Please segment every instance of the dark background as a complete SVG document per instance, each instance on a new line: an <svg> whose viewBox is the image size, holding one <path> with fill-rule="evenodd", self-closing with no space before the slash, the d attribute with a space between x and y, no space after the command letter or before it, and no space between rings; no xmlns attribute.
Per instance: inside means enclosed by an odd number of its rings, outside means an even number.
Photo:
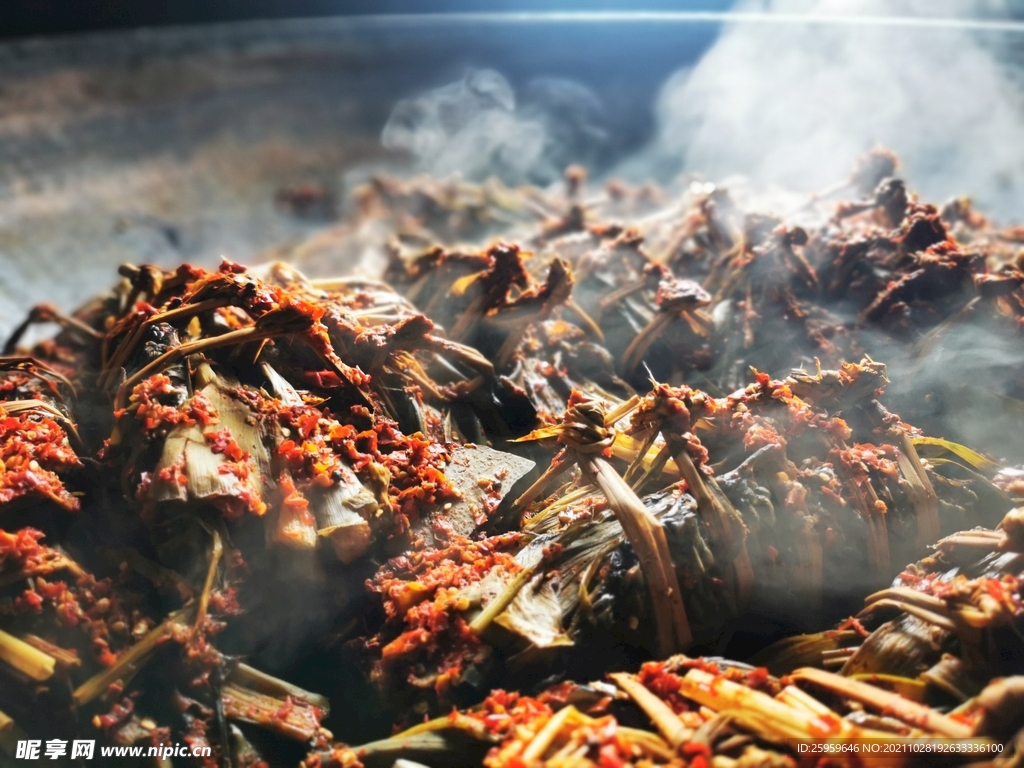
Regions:
<svg viewBox="0 0 1024 768"><path fill-rule="evenodd" d="M552 2L546 0L384 0L9 0L0 4L0 39L148 26L178 25L255 19L396 13L605 10L725 10L732 5L732 0L648 0L639 4L621 0L592 0L573 2Z"/></svg>

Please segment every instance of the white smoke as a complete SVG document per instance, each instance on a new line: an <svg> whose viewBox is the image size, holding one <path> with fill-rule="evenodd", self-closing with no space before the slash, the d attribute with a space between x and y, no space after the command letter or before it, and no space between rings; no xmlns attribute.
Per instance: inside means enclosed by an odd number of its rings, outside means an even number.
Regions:
<svg viewBox="0 0 1024 768"><path fill-rule="evenodd" d="M854 17L1009 18L1013 0L740 0L733 10L826 17L814 23L737 23L726 26L717 42L695 65L681 69L667 80L655 105L656 133L646 148L616 165L612 174L636 181L670 182L680 174L696 174L715 181L743 175L753 188L777 187L801 194L824 189L846 178L855 157L880 144L896 151L903 163L901 174L924 199L940 202L954 195L971 195L982 209L998 218L1019 220L1024 209L1024 92L1018 53L1010 47L1017 38L997 32L922 26L839 23ZM533 81L518 99L507 79L492 70L474 70L456 82L397 103L382 133L383 144L411 155L417 170L444 177L456 172L473 181L495 175L510 183L549 183L570 163L583 162L600 176L602 153L610 147L599 100L583 86L564 80Z"/></svg>
<svg viewBox="0 0 1024 768"><path fill-rule="evenodd" d="M554 78L538 78L527 85L519 101L509 82L496 71L471 69L461 80L397 103L382 132L383 146L410 154L418 169L443 178L455 172L472 181L495 175L512 184L527 182L546 184L558 177L569 163L595 161L607 141L607 134L601 124L603 106L589 90L573 82Z"/></svg>
<svg viewBox="0 0 1024 768"><path fill-rule="evenodd" d="M1008 36L962 30L818 23L738 24L726 28L714 47L691 69L681 70L667 81L656 104L657 133L649 147L618 170L631 178L689 171L715 180L741 173L755 185L775 184L801 193L822 189L846 177L854 157L879 143L896 151L903 161L902 175L925 199L941 201L955 194L971 194L984 210L998 216L1019 218L1024 208L1024 123L1019 72L1001 61ZM967 17L1006 18L1006 2L957 0L771 0L763 3L740 2L736 9L826 15Z"/></svg>

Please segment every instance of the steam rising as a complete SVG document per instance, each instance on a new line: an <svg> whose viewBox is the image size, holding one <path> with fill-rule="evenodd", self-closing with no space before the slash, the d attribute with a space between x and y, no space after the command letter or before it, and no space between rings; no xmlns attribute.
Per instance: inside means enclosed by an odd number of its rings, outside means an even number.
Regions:
<svg viewBox="0 0 1024 768"><path fill-rule="evenodd" d="M846 177L854 158L880 143L900 155L909 185L927 199L941 201L955 195L970 194L987 213L1003 219L1018 216L1024 205L1024 119L1020 68L1001 59L1012 38L994 32L831 23L738 24L726 27L718 41L695 66L683 68L668 79L654 108L658 127L648 147L620 163L614 173L634 180L670 182L680 173L695 173L714 181L741 174L756 187L775 185L798 193L819 191ZM510 183L553 181L570 161L594 166L609 145L597 97L576 83L553 79L532 82L518 99L508 81L493 70L476 70L459 81L398 103L383 131L384 145L410 153L420 170L444 177L455 172L475 181L494 175ZM740 0L735 9L833 17L906 16L1007 18L1007 0Z"/></svg>
<svg viewBox="0 0 1024 768"><path fill-rule="evenodd" d="M755 186L773 184L807 193L825 188L846 177L852 158L879 143L896 151L903 161L903 175L925 199L941 201L953 195L971 194L986 212L999 217L1018 216L1024 202L1024 122L1018 73L1000 61L999 45L1008 41L998 35L964 31L826 24L740 25L729 28L693 69L677 72L664 86L656 107L659 128L650 148L624 166L631 176L693 171L716 181L735 173L748 177ZM774 0L766 5L772 11L829 15L1007 16L1003 2L855 0ZM739 3L739 10L760 10L764 3Z"/></svg>
<svg viewBox="0 0 1024 768"><path fill-rule="evenodd" d="M896 151L902 162L900 174L923 200L940 203L953 196L970 195L982 212L1001 220L1020 220L1024 207L1024 78L1008 47L1015 37L946 28L824 23L744 24L730 25L700 61L668 78L654 107L657 128L647 147L617 164L608 175L668 184L692 173L742 191L768 190L756 195L757 207L784 216L797 195L825 191L848 178L854 159L879 144ZM470 71L462 80L398 104L384 130L384 145L409 152L419 169L441 177L457 172L474 181L495 175L510 183L550 183L570 161L589 163L592 175L602 175L593 162L610 143L600 125L601 104L584 87L561 80L531 83L518 102L510 83L494 71ZM948 331L937 346L919 358L906 340L863 331L871 356L888 364L896 406L932 416L958 434L946 435L1011 456L1024 456L1024 438L1015 427L1024 412L1016 373L1024 363L1018 342L969 324ZM907 16L1007 18L1008 0L744 0L735 9L829 16ZM742 184L728 183L736 175L748 180Z"/></svg>
<svg viewBox="0 0 1024 768"><path fill-rule="evenodd" d="M740 25L727 29L712 49L692 68L676 72L663 87L656 108L658 131L648 148L618 169L630 175L665 180L678 173L696 173L713 180L741 174L756 188L771 185L806 193L827 189L847 177L854 157L879 144L894 150L902 160L901 175L924 200L941 202L955 195L969 194L984 212L1003 220L1019 220L1024 206L1024 110L1020 67L1002 59L1008 38L968 31L816 24ZM879 333L867 347L872 355L888 364L893 383L889 392L903 408L931 412L962 440L1010 456L1024 455L1024 441L1015 429L1019 394L1014 376L1023 360L1016 340L1003 338L970 324L947 333L939 345L919 359L906 344ZM1007 17L1005 1L771 0L767 4L740 3L738 9L818 14Z"/></svg>
<svg viewBox="0 0 1024 768"><path fill-rule="evenodd" d="M604 107L590 91L575 82L552 78L539 78L528 84L519 102L510 83L494 70L471 70L459 81L398 102L384 128L381 139L386 148L408 152L420 170L442 178L456 172L470 180L481 180L494 175L512 184L528 182L546 184L558 177L568 163L595 161L607 140L607 133L600 123Z"/></svg>
<svg viewBox="0 0 1024 768"><path fill-rule="evenodd" d="M1021 407L1019 374L1024 358L1018 338L997 334L976 325L964 324L950 329L936 347L920 357L913 356L909 345L881 334L865 335L866 346L874 358L887 363L891 384L887 390L898 412L913 412L920 423L932 419L950 431L944 436L981 448L995 456L1020 461L1024 458L1024 438L1019 427L1024 414Z"/></svg>

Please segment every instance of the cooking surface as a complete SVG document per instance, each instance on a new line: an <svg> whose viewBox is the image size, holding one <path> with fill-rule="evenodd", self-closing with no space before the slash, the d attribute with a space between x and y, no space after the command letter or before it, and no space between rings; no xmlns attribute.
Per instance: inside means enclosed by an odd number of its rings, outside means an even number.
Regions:
<svg viewBox="0 0 1024 768"><path fill-rule="evenodd" d="M0 335L7 333L32 303L47 300L69 310L108 284L113 268L122 263L213 263L222 255L253 263L268 249L303 239L326 224L323 216L303 219L274 207L274 196L283 186L314 183L342 202L352 182L374 169L402 167L403 160L381 147L381 133L396 103L458 80L469 68L490 68L504 75L520 102L570 82L577 93L548 113L585 104L588 151L562 153L558 161L585 161L594 175L613 168L639 180L669 181L683 160L716 181L733 172L778 172L780 156L788 166L787 186L807 177L796 170L824 167L817 156L836 136L799 122L785 133L802 93L818 105L816 115L851 133L821 173L831 182L874 140L859 133L875 131L903 157L909 185L939 202L954 193L983 198L985 211L1012 222L1023 171L1011 135L1020 122L1014 75L997 69L1020 60L1019 29L965 31L939 26L886 25L748 24L704 57L723 27L714 15L697 22L650 20L543 23L543 16L511 23L472 18L363 17L254 22L105 33L0 43L0 256L7 267L0 275ZM828 95L855 81L865 73L855 116L828 113ZM815 41L841 52L840 63L815 81ZM702 108L706 119L690 153L679 130ZM805 52L804 69L794 70L781 53L762 50L772 42ZM914 64L895 79L878 77L902 57ZM756 66L757 55L770 55L775 69ZM942 50L969 50L969 56L944 57ZM690 65L697 76L690 87L683 76ZM716 137L733 148L714 152ZM667 155L637 152L646 145ZM458 163L429 169L449 173Z"/></svg>
<svg viewBox="0 0 1024 768"><path fill-rule="evenodd" d="M214 264L219 255L257 266L304 240L294 261L314 279L345 271L389 242L387 284L357 276L308 282L285 266L126 269L111 301L90 303L33 363L7 358L0 380L5 431L0 506L17 538L0 532L0 577L0 737L103 733L100 744L198 738L242 766L247 736L271 765L342 761L346 743L361 744L436 715L442 727L425 764L475 764L492 745L491 767L583 754L608 766L606 746L670 758L714 754L753 765L794 734L957 736L977 733L1007 744L1005 675L1020 674L1024 440L1012 415L1024 408L1018 333L1024 322L1021 234L933 191L939 174L916 176L942 142L963 149L946 174L976 167L984 125L967 145L953 128L903 157L879 148L808 188L752 194L764 179L749 111L788 126L800 73L744 101L719 75L763 84L743 50L755 37L731 36L654 98L669 74L696 60L718 31L712 23L625 28L403 18L243 24L10 44L0 50L0 324L10 328L39 299L69 308L115 281L117 264ZM685 151L659 168L657 152L707 146L716 126L740 130L752 183L603 184L632 157L639 180L663 182L696 167ZM882 98L897 124L915 102L902 96L943 78L929 63ZM402 736L358 750L368 768L415 756ZM846 75L889 38L854 33ZM803 171L829 147L862 144L856 130L801 154ZM981 96L951 100L948 125L967 123ZM568 685L610 672L622 695ZM695 95L712 119L694 134L684 130ZM990 87L1004 84L987 49L974 62ZM700 155L717 181L740 154ZM543 695L549 704L484 697L493 688ZM398 171L350 198L351 188L375 170ZM1002 101L995 124L1013 132L1014 110ZM966 192L1008 156L994 151ZM764 203L796 206L777 218L764 215ZM447 743L456 724L472 746ZM844 113L814 103L837 126ZM563 168L583 161L593 177ZM459 169L473 184L443 179ZM495 168L507 185L482 180Z"/></svg>
<svg viewBox="0 0 1024 768"><path fill-rule="evenodd" d="M600 25L574 31L570 47L567 27L418 24L388 25L373 21L314 19L123 32L9 43L0 46L0 254L6 267L0 275L0 334L6 334L33 303L45 300L69 309L108 285L119 263L213 263L222 255L251 263L263 249L303 238L325 222L298 218L274 208L274 195L283 185L313 183L342 196L344 172L385 159L379 135L396 100L459 78L468 66L497 68L517 86L541 75L572 78L593 88L607 110L610 159L640 144L651 127L650 104L661 81L678 66L694 58L713 40L715 25L655 29L642 40L621 41L614 26ZM591 44L579 49L580 34Z"/></svg>

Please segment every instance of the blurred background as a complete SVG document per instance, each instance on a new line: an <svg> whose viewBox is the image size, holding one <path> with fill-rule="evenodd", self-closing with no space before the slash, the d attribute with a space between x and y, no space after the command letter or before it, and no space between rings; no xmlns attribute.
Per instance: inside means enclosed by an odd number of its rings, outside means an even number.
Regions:
<svg viewBox="0 0 1024 768"><path fill-rule="evenodd" d="M638 4L623 0L590 0L558 3L547 0L373 0L174 0L149 0L33 0L21 3L16 0L0 11L4 23L0 35L11 37L159 25L189 24L243 20L404 13L535 11L637 10ZM725 10L733 0L650 0L639 5L644 10Z"/></svg>
<svg viewBox="0 0 1024 768"><path fill-rule="evenodd" d="M854 156L881 142L900 153L910 185L937 202L953 194L969 194L1000 221L1024 220L1024 102L1021 85L1024 32L1022 3L1006 0L710 0L706 2L584 3L361 0L37 0L2 4L0 25L0 336L16 324L29 306L43 299L69 309L111 283L119 263L214 263L222 255L247 263L272 256L275 247L301 240L338 220L351 186L377 171L502 178L508 183L554 183L567 163L585 163L594 177L618 176L667 184L695 174L718 180L741 174L760 186L811 192L843 179Z"/></svg>

